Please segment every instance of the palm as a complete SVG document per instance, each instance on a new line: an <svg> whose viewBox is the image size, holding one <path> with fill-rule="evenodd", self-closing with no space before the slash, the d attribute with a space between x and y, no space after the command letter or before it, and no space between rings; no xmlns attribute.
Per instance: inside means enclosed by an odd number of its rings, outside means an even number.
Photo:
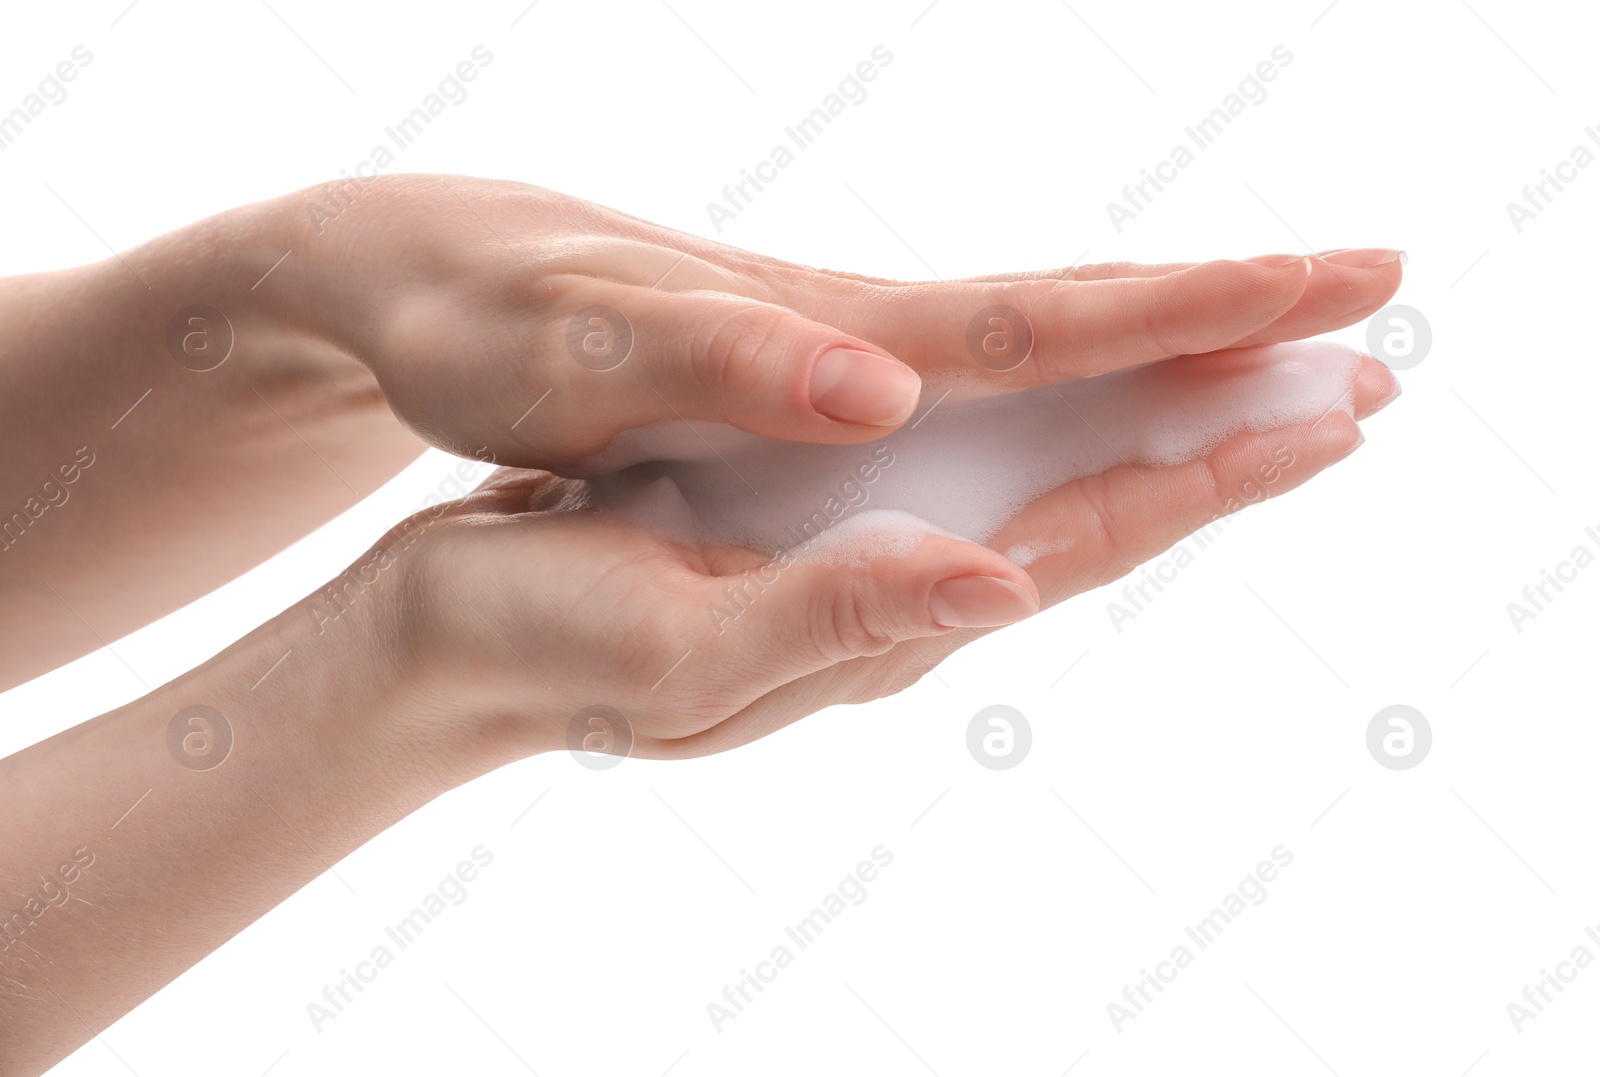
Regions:
<svg viewBox="0 0 1600 1077"><path fill-rule="evenodd" d="M753 550L714 546L689 547L584 506L585 482L504 468L478 494L513 512L541 511L536 523L565 549L555 570L571 603L601 608L607 639L582 641L580 648L614 648L617 640L643 641L618 653L627 677L655 686L631 718L636 727L634 755L678 757L715 753L753 741L828 705L868 701L903 690L955 650L992 629L957 630L892 643L860 653L818 652L806 668L754 669L737 648L740 634L763 637L783 610L779 602L728 600L726 587L771 559ZM1232 437L1204 458L1166 468L1120 467L1061 486L1032 503L987 543L994 551L1025 545L1048 551L1028 567L1047 606L1117 578L1214 518L1240 506L1234 492L1246 488L1263 461L1290 453L1296 462L1265 495L1283 493L1349 453L1359 435L1355 423L1386 401L1393 378L1370 359L1355 377L1354 417L1336 410L1315 423ZM867 575L849 587L869 617L875 614ZM838 569L801 565L787 573L838 576ZM591 682L597 700L606 697L607 678ZM880 560L870 574L895 573L896 565ZM714 606L736 613L719 628Z"/></svg>

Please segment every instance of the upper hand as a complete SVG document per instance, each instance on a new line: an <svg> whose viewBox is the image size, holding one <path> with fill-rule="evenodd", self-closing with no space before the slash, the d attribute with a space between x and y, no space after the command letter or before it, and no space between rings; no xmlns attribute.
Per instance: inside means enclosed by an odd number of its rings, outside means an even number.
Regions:
<svg viewBox="0 0 1600 1077"><path fill-rule="evenodd" d="M575 198L519 183L441 176L396 176L364 181L326 236L304 238L320 267L295 301L325 334L368 364L401 420L436 446L517 466L572 473L624 429L686 419L716 421L776 439L845 444L871 440L902 424L915 412L922 380L958 372L981 375L978 392L1003 391L1238 345L1297 339L1352 323L1379 309L1399 284L1398 261L1372 267L1291 256L1153 266L1116 263L936 282L891 281L791 264L667 229ZM1033 339L1031 353L1013 370L998 371L968 344L973 320L992 305L1020 312Z"/></svg>

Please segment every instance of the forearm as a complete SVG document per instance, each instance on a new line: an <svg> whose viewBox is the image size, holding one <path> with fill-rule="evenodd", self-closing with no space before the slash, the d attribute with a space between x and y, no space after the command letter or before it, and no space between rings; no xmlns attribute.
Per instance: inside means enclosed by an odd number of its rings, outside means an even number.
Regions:
<svg viewBox="0 0 1600 1077"><path fill-rule="evenodd" d="M0 667L0 688L9 687L125 634L217 587L290 544L375 489L421 452L422 444L394 419L370 371L329 339L325 318L308 318L305 299L327 264L317 251L301 250L267 273L308 232L290 200L232 210L92 266L0 281L0 454ZM198 306L220 313L226 322L202 313L192 322L180 314Z"/></svg>
<svg viewBox="0 0 1600 1077"><path fill-rule="evenodd" d="M460 727L417 714L405 682L376 641L389 633L375 624L377 604L353 607L320 634L308 603L301 603L197 669L134 703L58 735L0 762L7 807L0 828L0 1073L40 1073L381 830L442 792L495 765L473 749ZM191 722L185 708L210 707L202 722Z"/></svg>

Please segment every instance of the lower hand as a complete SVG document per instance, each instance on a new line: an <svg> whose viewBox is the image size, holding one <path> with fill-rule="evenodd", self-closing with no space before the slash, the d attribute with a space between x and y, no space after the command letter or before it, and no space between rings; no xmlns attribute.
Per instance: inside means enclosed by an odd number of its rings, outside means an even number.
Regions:
<svg viewBox="0 0 1600 1077"><path fill-rule="evenodd" d="M857 566L772 558L744 549L683 545L584 506L585 482L503 468L476 493L398 528L379 548L396 552L394 582L385 589L385 639L398 641L393 658L431 712L418 721L456 721L472 733L461 741L485 748L484 769L533 753L575 747L569 731L576 715L595 705L615 708L631 727L631 741L609 747L648 758L686 757L735 748L831 704L866 702L904 689L959 647L998 627L1115 579L1216 518L1294 487L1347 456L1362 440L1356 424L1394 397L1395 380L1381 364L1367 358L1355 374L1353 415L1336 409L1312 423L1232 436L1201 459L1167 467L1121 467L1064 485L1030 504L984 546L931 534L905 557L882 556ZM1048 551L1025 570L1000 553L1021 543Z"/></svg>

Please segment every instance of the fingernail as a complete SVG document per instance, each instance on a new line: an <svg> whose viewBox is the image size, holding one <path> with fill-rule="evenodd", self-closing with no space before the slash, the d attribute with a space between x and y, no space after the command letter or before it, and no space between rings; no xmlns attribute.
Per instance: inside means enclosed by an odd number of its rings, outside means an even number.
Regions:
<svg viewBox="0 0 1600 1077"><path fill-rule="evenodd" d="M1374 404L1374 412L1385 408L1402 394L1402 386L1398 379L1391 373L1392 387L1386 395Z"/></svg>
<svg viewBox="0 0 1600 1077"><path fill-rule="evenodd" d="M952 628L992 627L1014 623L1038 612L1038 605L1030 594L1017 584L997 578L978 575L946 579L934 585L930 597L930 611L935 622L942 626Z"/></svg>
<svg viewBox="0 0 1600 1077"><path fill-rule="evenodd" d="M1271 255L1248 259L1251 263L1274 269L1286 269L1297 266L1302 268L1305 275L1310 277L1313 266L1313 258L1309 256L1297 255Z"/></svg>
<svg viewBox="0 0 1600 1077"><path fill-rule="evenodd" d="M1366 440L1364 432L1358 428L1357 437L1347 450L1334 461L1336 463L1345 459L1351 455L1364 444Z"/></svg>
<svg viewBox="0 0 1600 1077"><path fill-rule="evenodd" d="M811 375L810 390L812 406L820 413L837 421L878 426L895 426L907 419L915 408L920 395L921 381L917 374L907 366L893 359L878 354L840 347L825 352L818 361Z"/></svg>
<svg viewBox="0 0 1600 1077"><path fill-rule="evenodd" d="M1319 255L1322 261L1335 265L1359 268L1375 268L1397 261L1403 265L1407 261L1405 252L1391 249L1369 248L1335 250Z"/></svg>

